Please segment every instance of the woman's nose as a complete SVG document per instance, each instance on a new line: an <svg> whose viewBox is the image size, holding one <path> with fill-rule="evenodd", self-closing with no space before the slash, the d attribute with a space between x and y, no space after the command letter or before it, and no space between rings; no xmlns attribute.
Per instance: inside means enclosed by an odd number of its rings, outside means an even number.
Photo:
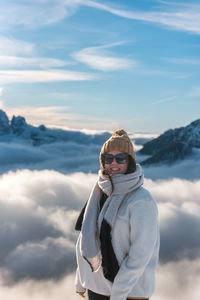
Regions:
<svg viewBox="0 0 200 300"><path fill-rule="evenodd" d="M113 158L112 164L118 164L116 160L116 158Z"/></svg>

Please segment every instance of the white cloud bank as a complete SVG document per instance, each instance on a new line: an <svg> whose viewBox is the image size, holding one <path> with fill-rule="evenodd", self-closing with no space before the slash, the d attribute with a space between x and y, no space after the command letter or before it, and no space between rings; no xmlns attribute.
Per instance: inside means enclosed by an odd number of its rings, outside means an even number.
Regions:
<svg viewBox="0 0 200 300"><path fill-rule="evenodd" d="M190 299L192 300L199 299L200 295L200 278L199 274L200 264L200 260L198 259L193 261L185 260L178 263L171 262L164 265L159 265L157 273L157 277L156 290L152 298L155 300L178 300L176 299L186 300ZM28 300L31 294L31 300L64 300L68 299L73 300L78 300L83 299L74 293L74 281L75 275L73 272L71 275L65 276L62 280L56 281L51 280L45 281L40 281L26 280L12 286L6 286L0 285L0 298L8 300Z"/></svg>
<svg viewBox="0 0 200 300"><path fill-rule="evenodd" d="M26 170L5 174L0 179L0 187L1 191L0 202L0 239L1 243L0 260L0 265L1 275L5 283L11 284L25 278L40 279L57 279L72 272L75 268L75 258L74 247L76 236L74 229L75 220L77 216L77 211L83 206L84 200L88 198L89 189L94 182L95 176L78 173L70 176L65 175L52 171L33 172Z"/></svg>
<svg viewBox="0 0 200 300"><path fill-rule="evenodd" d="M69 175L64 175L54 171L33 171L23 170L16 172L10 172L0 176L0 240L1 244L0 259L0 298L8 300L24 300L31 295L33 300L63 300L67 297L71 300L81 299L74 292L74 271L76 266L74 249L77 236L73 228L78 214L86 199L98 175L76 173ZM157 200L160 214L161 240L160 264L157 273L157 288L153 297L155 300L198 299L200 295L199 283L200 277L200 242L198 238L200 225L200 205L199 201L200 187L200 180L192 181L177 179L157 181L146 179L145 184Z"/></svg>
<svg viewBox="0 0 200 300"><path fill-rule="evenodd" d="M79 171L84 172L91 172L96 173L99 168L99 154L103 143L108 136L94 130L84 137L76 128L76 131L68 130L67 139L61 139L56 143L51 137L51 133L49 133L49 138L42 143L42 137L40 146L32 146L34 139L28 138L22 141L18 136L13 140L9 140L9 135L1 136L0 159L1 168L0 173L3 173L12 170L22 169L26 168L32 170L52 169L64 173L71 173ZM106 119L100 119L90 118L86 122L83 117L69 112L67 107L49 107L48 109L43 107L36 108L30 107L23 107L25 117L35 125L46 124L50 118L54 124L62 124L62 120L66 124L73 125L74 128L81 126L85 128L89 127L90 122L96 123L96 128L101 127L103 122L107 129L121 128L120 126ZM164 179L170 179L175 177L190 180L200 179L200 175L199 171L200 167L199 154L199 150L195 150L190 158L180 161L175 162L170 165L153 165L149 167L144 167L145 176L153 180ZM140 150L143 143L156 136L151 134L136 134L129 134L133 141L135 150ZM9 118L13 115L20 115L22 108L9 110ZM137 162L143 161L147 156L136 154Z"/></svg>

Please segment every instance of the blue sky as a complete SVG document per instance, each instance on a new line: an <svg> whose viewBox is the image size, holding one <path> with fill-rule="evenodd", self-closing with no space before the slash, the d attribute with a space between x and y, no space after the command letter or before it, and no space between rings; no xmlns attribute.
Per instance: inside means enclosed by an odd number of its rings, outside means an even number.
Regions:
<svg viewBox="0 0 200 300"><path fill-rule="evenodd" d="M121 1L65 0L20 0L12 1L0 0L0 108L4 109L11 118L12 114L25 116L28 122L35 124L55 125L78 129L112 130L118 127L124 127L127 131L138 132L151 132L160 133L169 128L183 126L199 118L200 102L200 8L199 1L163 1L125 0Z"/></svg>

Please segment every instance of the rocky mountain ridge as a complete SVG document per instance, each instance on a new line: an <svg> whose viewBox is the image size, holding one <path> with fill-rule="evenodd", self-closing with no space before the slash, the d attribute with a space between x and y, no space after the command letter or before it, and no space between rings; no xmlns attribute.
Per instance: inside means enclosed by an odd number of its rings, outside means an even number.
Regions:
<svg viewBox="0 0 200 300"><path fill-rule="evenodd" d="M140 164L147 165L158 163L172 163L175 161L189 157L191 155L194 148L200 149L200 119L197 120L184 127L177 128L168 130L162 134L158 137L144 144L143 147L139 152L140 154L149 155L151 156L145 160Z"/></svg>
<svg viewBox="0 0 200 300"><path fill-rule="evenodd" d="M110 133L106 132L99 134L86 134L79 131L75 131L59 129L52 129L42 125L36 127L27 123L24 117L20 116L13 116L10 121L7 115L3 110L0 110L0 142L7 142L24 143L33 146L38 146L46 144L67 142L74 143L81 145L97 145L98 149L110 136ZM199 149L200 154L200 118L187 126L168 130L156 138L144 143L143 148L137 153L141 154L141 165L147 165L162 163L172 164L173 162L187 158L191 155L194 149ZM137 138L133 137L133 141L137 143ZM145 155L145 159L142 160L142 155ZM146 159L147 154L149 157Z"/></svg>
<svg viewBox="0 0 200 300"><path fill-rule="evenodd" d="M20 116L13 116L10 121L6 113L2 110L0 110L0 142L5 142L12 141L19 142L23 141L33 146L39 146L45 144L56 142L69 142L67 141L83 144L85 145L90 144L95 144L100 145L104 143L106 139L110 138L110 134L107 132L100 134L86 134L79 131L74 131L58 129L54 129L48 128L43 125L36 127L31 125L27 123L24 117Z"/></svg>

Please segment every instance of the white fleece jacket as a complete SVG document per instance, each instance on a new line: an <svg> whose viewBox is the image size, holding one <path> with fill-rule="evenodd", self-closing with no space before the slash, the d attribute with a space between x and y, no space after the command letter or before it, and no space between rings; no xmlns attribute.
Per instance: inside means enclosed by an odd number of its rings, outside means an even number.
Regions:
<svg viewBox="0 0 200 300"><path fill-rule="evenodd" d="M155 276L158 259L160 241L158 219L158 212L156 203L149 192L145 188L141 187L127 194L126 199L122 204L119 210L115 224L112 230L112 245L120 266L119 270L113 283L112 283L103 276L103 272L101 267L97 272L92 272L90 266L81 255L80 250L80 234L77 241L76 248L76 253L78 266L77 270L75 283L77 292L82 292L89 289L99 294L106 295L110 295L110 300L124 300L128 297L139 297L150 298L154 292L155 286Z"/></svg>

